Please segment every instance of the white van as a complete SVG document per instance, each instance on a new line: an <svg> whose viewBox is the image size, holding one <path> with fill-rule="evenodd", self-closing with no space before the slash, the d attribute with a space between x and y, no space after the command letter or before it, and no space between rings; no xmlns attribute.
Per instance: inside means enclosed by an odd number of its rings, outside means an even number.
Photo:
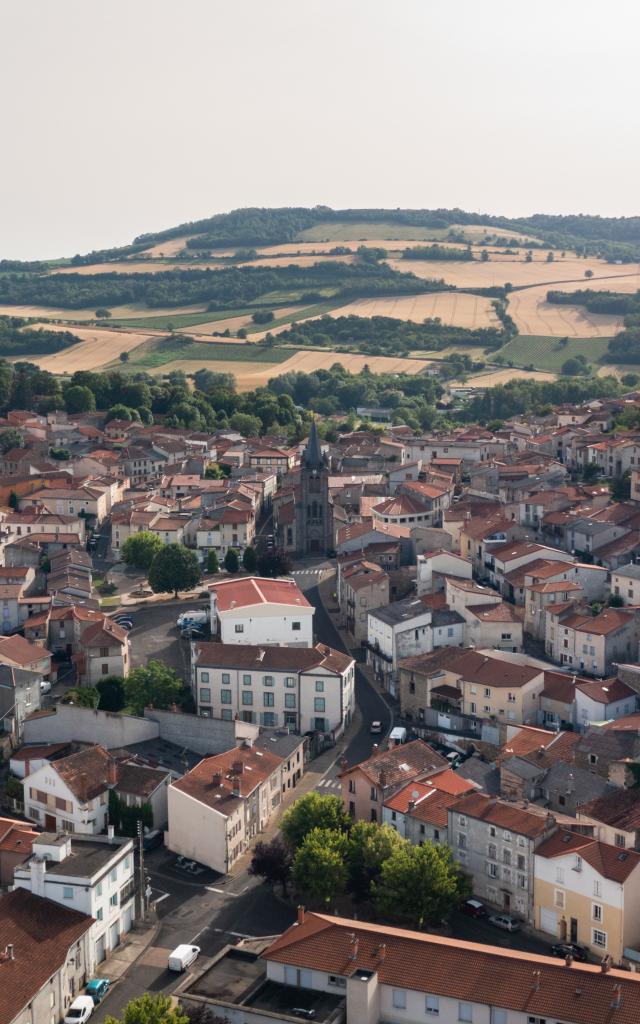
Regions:
<svg viewBox="0 0 640 1024"><path fill-rule="evenodd" d="M185 944L181 944L172 951L168 959L168 969L180 973L181 973L194 963L200 952L200 947L193 945Z"/></svg>
<svg viewBox="0 0 640 1024"><path fill-rule="evenodd" d="M389 745L391 746L405 744L407 737L407 730L403 727L396 727L392 729L389 738Z"/></svg>
<svg viewBox="0 0 640 1024"><path fill-rule="evenodd" d="M191 609L184 612L179 615L176 624L179 628L184 628L189 625L203 625L208 623L209 619L209 612L206 610Z"/></svg>

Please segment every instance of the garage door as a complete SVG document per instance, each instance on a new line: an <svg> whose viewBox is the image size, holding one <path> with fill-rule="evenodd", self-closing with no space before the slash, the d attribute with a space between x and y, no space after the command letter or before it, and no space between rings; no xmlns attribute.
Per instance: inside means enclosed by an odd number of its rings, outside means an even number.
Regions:
<svg viewBox="0 0 640 1024"><path fill-rule="evenodd" d="M127 933L131 930L132 922L132 905L125 908L122 919L123 923L122 928L123 933Z"/></svg>
<svg viewBox="0 0 640 1024"><path fill-rule="evenodd" d="M104 961L106 955L105 946L105 935L103 934L97 939L96 944L96 959L98 963Z"/></svg>
<svg viewBox="0 0 640 1024"><path fill-rule="evenodd" d="M557 934L557 912L551 909L541 908L540 919L540 926L541 930L546 932L551 935L556 936Z"/></svg>
<svg viewBox="0 0 640 1024"><path fill-rule="evenodd" d="M119 932L118 923L116 923L111 926L110 933L110 947L113 951L120 943L120 937Z"/></svg>

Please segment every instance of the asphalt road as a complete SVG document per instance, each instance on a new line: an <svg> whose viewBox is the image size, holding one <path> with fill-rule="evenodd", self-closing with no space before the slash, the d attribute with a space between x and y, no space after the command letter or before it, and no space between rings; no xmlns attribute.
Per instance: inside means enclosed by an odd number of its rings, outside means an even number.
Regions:
<svg viewBox="0 0 640 1024"><path fill-rule="evenodd" d="M185 681L189 679L189 644L181 640L179 631L175 624L178 614L191 607L200 607L197 601L191 602L184 601L179 604L151 604L130 611L135 628L130 632L132 668L143 666L152 658L160 660L177 672Z"/></svg>

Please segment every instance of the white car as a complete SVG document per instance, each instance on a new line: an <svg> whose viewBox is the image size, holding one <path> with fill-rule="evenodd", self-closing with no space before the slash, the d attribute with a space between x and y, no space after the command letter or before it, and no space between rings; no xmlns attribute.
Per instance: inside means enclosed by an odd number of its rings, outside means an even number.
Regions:
<svg viewBox="0 0 640 1024"><path fill-rule="evenodd" d="M84 1024L92 1014L95 1007L93 999L89 996L78 996L72 1003L68 1009L64 1017L64 1024Z"/></svg>
<svg viewBox="0 0 640 1024"><path fill-rule="evenodd" d="M184 626L202 625L207 623L209 620L209 614L207 610L192 609L184 612L179 615L176 624L180 629Z"/></svg>
<svg viewBox="0 0 640 1024"><path fill-rule="evenodd" d="M46 694L50 692L52 688L52 683L48 680L42 680L40 684L40 689L42 694Z"/></svg>

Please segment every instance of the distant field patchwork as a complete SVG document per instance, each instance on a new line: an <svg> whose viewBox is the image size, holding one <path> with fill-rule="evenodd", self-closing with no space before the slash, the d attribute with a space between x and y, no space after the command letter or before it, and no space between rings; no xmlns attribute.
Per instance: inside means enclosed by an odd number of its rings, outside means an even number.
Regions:
<svg viewBox="0 0 640 1024"><path fill-rule="evenodd" d="M566 344L562 344L562 339L556 337L519 335L496 352L491 354L491 358L499 356L519 366L533 365L542 370L554 372L559 371L566 360L579 355L583 355L594 368L600 365L600 360L606 351L609 339L606 337L570 338Z"/></svg>
<svg viewBox="0 0 640 1024"><path fill-rule="evenodd" d="M485 327L498 326L499 322L489 298L458 292L435 292L426 294L370 299L359 299L332 311L334 317L353 315L368 317L383 316L412 321L419 323L428 318L440 318L443 324L473 329Z"/></svg>
<svg viewBox="0 0 640 1024"><path fill-rule="evenodd" d="M548 286L542 286L512 293L509 297L508 307L509 312L521 334L538 336L586 338L611 337L619 332L623 325L622 317L608 314L593 314L581 306L553 304L547 302Z"/></svg>

